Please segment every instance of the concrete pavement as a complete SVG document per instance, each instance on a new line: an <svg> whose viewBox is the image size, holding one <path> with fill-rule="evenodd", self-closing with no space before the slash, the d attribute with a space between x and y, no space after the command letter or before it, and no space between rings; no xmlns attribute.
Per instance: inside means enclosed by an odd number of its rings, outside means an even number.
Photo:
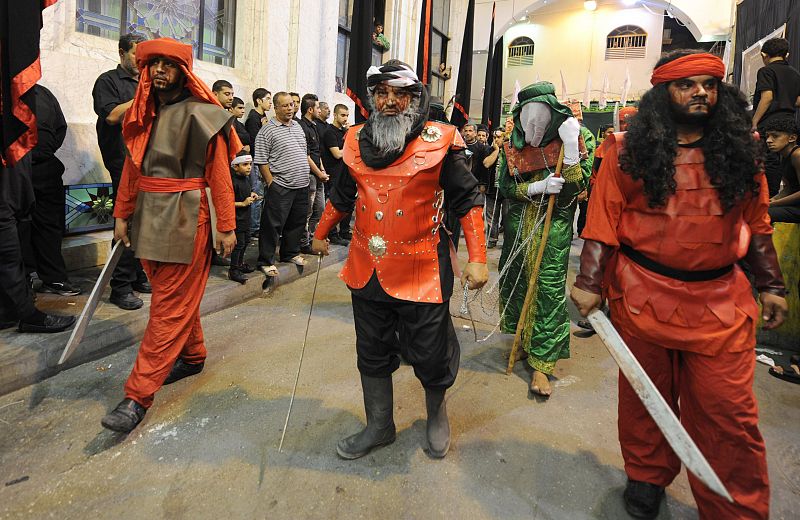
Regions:
<svg viewBox="0 0 800 520"><path fill-rule="evenodd" d="M109 433L98 424L101 416L118 402L136 351L131 348L61 373L42 382L0 397L0 514L0 518L109 518L186 519L382 518L625 519L620 496L625 480L616 434L616 367L596 337L572 339L572 359L558 363L554 395L547 403L528 399L526 363L518 363L514 375L505 377L502 353L510 349L511 337L498 335L477 344L466 320L455 320L462 347L461 372L447 399L453 434L453 447L445 460L431 460L424 452L424 394L410 367L401 367L394 376L397 442L356 461L341 461L335 454L335 442L361 427L363 412L354 348L354 335L348 291L336 277L337 268L322 270L298 391L282 454L277 449L295 377L314 278L305 277L266 296L218 312L202 319L210 352L205 372L160 390L143 424L128 437ZM795 518L800 472L797 426L800 422L798 387L770 377L759 364L755 380L769 456L773 519ZM689 519L697 517L684 472L670 488L660 518ZM480 337L489 332L490 324L478 323Z"/></svg>

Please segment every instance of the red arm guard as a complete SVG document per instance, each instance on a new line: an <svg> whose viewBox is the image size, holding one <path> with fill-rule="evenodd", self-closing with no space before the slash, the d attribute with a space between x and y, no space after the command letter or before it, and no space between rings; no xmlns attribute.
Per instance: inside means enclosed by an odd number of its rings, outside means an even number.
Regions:
<svg viewBox="0 0 800 520"><path fill-rule="evenodd" d="M335 208L329 200L326 204L325 209L321 217L314 234L314 239L321 240L326 239L331 229L341 221L347 214Z"/></svg>
<svg viewBox="0 0 800 520"><path fill-rule="evenodd" d="M486 245L484 232L485 226L482 214L482 208L479 206L474 206L467 214L460 219L460 223L464 232L470 263L486 263Z"/></svg>

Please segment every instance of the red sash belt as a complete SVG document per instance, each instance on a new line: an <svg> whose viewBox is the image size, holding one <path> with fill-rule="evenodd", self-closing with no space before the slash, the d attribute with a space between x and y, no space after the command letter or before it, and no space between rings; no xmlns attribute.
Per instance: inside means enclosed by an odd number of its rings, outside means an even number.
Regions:
<svg viewBox="0 0 800 520"><path fill-rule="evenodd" d="M145 192L168 193L175 193L203 189L207 187L206 179L202 177L181 179L182 178L163 178L157 177L141 176L139 180L139 189Z"/></svg>

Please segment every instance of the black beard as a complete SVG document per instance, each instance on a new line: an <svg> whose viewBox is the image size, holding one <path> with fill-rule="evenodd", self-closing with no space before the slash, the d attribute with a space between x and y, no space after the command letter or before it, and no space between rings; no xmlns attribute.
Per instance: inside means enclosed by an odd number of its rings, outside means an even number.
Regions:
<svg viewBox="0 0 800 520"><path fill-rule="evenodd" d="M670 108L671 117L676 124L698 126L704 126L712 116L714 108L710 105L706 105L710 108L707 113L697 112L690 112L688 107L681 106L671 103Z"/></svg>

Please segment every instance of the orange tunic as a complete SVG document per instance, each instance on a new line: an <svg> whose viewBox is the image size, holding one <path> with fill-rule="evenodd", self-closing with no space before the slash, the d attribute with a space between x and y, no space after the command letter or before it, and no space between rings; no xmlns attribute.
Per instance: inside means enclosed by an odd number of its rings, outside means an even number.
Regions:
<svg viewBox="0 0 800 520"><path fill-rule="evenodd" d="M620 169L618 159L623 134L614 134L614 145L607 144L599 175L590 199L586 225L582 237L616 247L625 243L652 259L671 268L689 271L711 270L734 264L747 254L751 234L772 234L768 216L768 190L763 173L758 176L762 187L758 196L751 196L725 213L705 170L702 148L680 147L675 160L677 188L664 207L650 208L641 181L635 181ZM615 325L623 332L667 348L714 355L723 351L736 352L750 349L754 345L758 311L750 285L738 265L726 275L710 281L684 282L656 274L636 264L623 254L617 253L607 267L604 287Z"/></svg>
<svg viewBox="0 0 800 520"><path fill-rule="evenodd" d="M210 239L211 223L208 200L202 191L194 247L191 264L161 262L142 259L142 265L153 287L150 309L150 318L132 371L125 385L125 395L146 407L151 407L155 393L162 385L178 357L189 363L199 363L205 361L206 353L199 311L210 269L211 246ZM235 207L230 173L228 143L220 133L209 142L206 158L205 178L211 192L217 219L216 226L221 233L235 230ZM134 213L139 187L139 172L128 159L123 173L114 214L118 218L128 218Z"/></svg>

